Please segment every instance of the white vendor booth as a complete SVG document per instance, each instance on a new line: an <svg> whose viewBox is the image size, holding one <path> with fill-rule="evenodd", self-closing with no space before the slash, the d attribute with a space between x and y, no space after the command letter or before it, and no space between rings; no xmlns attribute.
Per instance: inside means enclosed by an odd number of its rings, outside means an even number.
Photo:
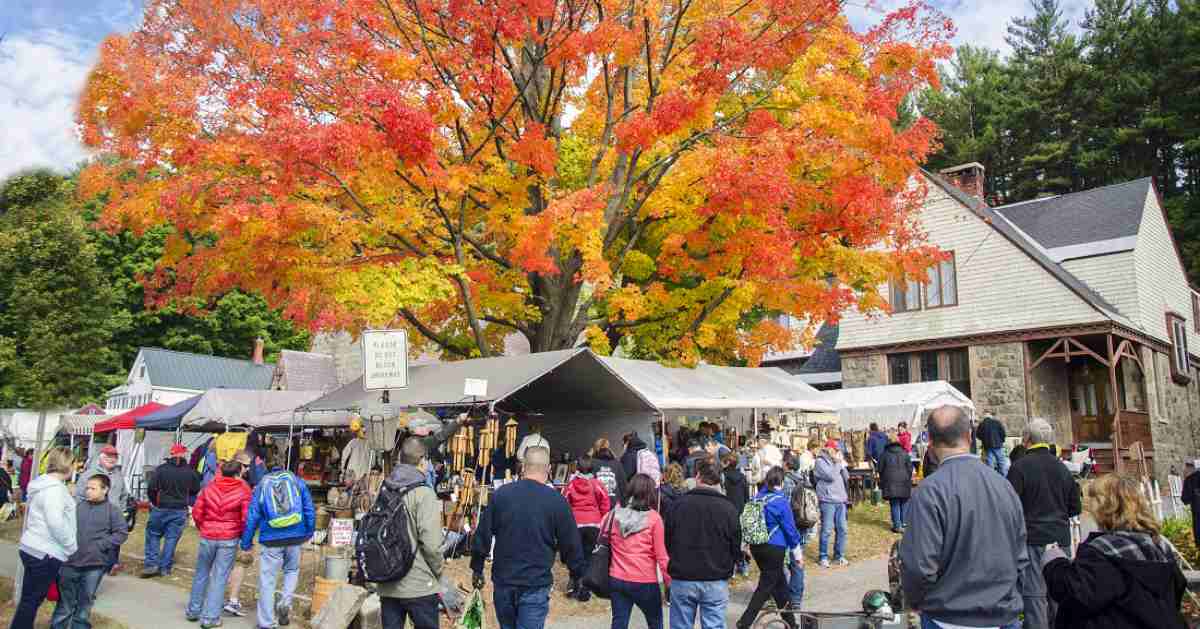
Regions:
<svg viewBox="0 0 1200 629"><path fill-rule="evenodd" d="M843 430L864 430L873 422L878 423L881 429L895 428L901 422L906 422L910 430L915 433L921 429L924 417L929 410L945 405L956 406L964 409L972 419L975 415L975 406L970 399L945 381L926 382L843 389L821 392L819 399L835 408Z"/></svg>

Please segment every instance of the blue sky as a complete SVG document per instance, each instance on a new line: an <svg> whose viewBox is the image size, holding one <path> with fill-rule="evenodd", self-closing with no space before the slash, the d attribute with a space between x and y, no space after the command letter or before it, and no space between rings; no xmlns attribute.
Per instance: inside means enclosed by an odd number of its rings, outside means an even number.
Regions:
<svg viewBox="0 0 1200 629"><path fill-rule="evenodd" d="M88 156L75 135L74 114L77 98L103 38L110 33L132 30L140 19L142 0L0 0L0 88L0 179L25 168L45 166L67 170ZM1007 51L1004 41L1005 27L1011 18L1031 12L1028 0L930 0L954 20L959 29L955 44L969 43ZM903 4L902 0L847 0L847 12L858 27L877 21L886 9ZM1065 15L1077 24L1092 0L1063 0Z"/></svg>

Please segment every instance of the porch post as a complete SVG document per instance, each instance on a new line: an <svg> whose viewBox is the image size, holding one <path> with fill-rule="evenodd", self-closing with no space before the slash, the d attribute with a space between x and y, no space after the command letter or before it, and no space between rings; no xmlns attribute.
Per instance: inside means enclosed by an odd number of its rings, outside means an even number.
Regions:
<svg viewBox="0 0 1200 629"><path fill-rule="evenodd" d="M1114 461L1114 470L1119 473L1123 467L1123 460L1121 454L1120 423L1121 403L1117 381L1117 367L1118 361L1114 352L1113 338L1112 334L1106 334L1107 356L1109 363L1108 367L1114 412L1112 437Z"/></svg>

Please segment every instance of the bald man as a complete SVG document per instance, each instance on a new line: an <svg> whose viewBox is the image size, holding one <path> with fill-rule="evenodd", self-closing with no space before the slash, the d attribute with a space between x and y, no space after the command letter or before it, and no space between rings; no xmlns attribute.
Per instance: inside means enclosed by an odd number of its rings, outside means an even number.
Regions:
<svg viewBox="0 0 1200 629"><path fill-rule="evenodd" d="M1018 629L1023 606L1018 579L1029 562L1026 544L1027 534L1021 503L1009 482L970 453L970 420L958 407L944 406L933 410L927 420L931 447L939 463L938 473L928 477L916 488L908 506L907 525L900 547L902 587L912 608L921 612L923 629L944 629L963 626L985 628Z"/></svg>
<svg viewBox="0 0 1200 629"><path fill-rule="evenodd" d="M557 553L569 569L573 582L583 576L587 561L582 552L581 539L569 506L563 496L549 485L550 453L546 447L532 446L525 451L521 480L503 486L495 492L483 513L474 537L471 565L476 589L482 588L484 583L483 567L495 540L492 573L494 587L494 609L501 629L539 629L544 626L549 607L549 597L553 583L552 569Z"/></svg>

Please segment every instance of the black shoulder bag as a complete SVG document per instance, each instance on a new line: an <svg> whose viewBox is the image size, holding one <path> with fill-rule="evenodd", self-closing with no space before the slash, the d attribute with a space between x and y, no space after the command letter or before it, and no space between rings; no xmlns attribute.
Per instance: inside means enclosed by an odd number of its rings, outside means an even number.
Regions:
<svg viewBox="0 0 1200 629"><path fill-rule="evenodd" d="M592 555L589 559L588 567L582 579L583 584L594 594L600 598L607 599L611 597L611 581L610 577L612 528L615 517L615 510L608 514L608 525L605 531L598 540Z"/></svg>

